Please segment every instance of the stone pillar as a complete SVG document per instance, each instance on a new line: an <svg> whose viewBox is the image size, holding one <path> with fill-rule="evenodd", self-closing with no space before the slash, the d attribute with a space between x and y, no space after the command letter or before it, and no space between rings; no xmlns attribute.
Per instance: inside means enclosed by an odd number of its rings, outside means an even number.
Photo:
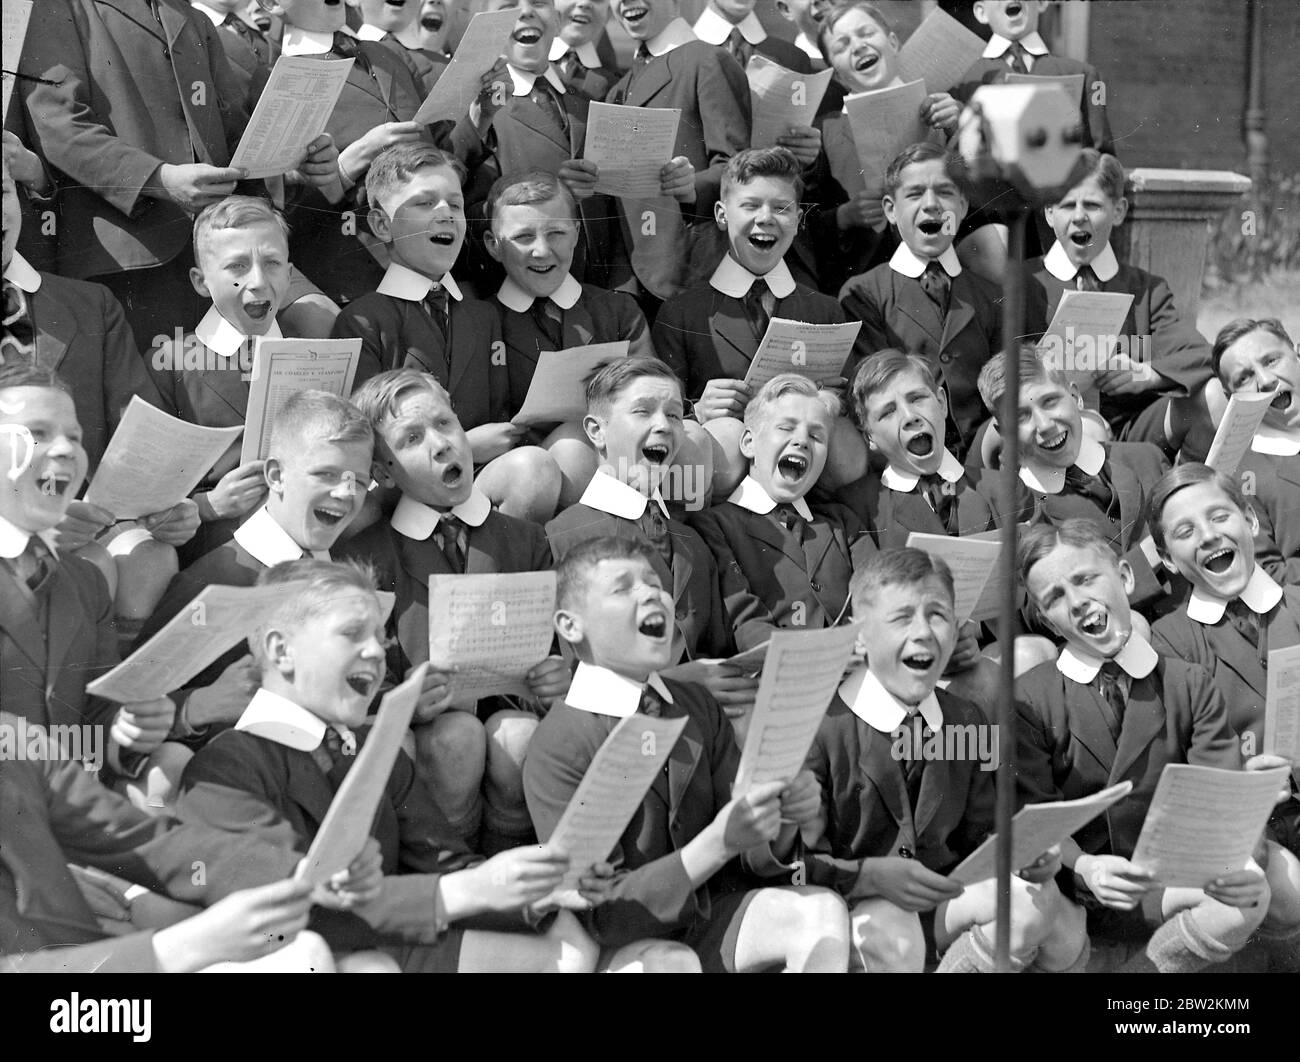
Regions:
<svg viewBox="0 0 1300 1062"><path fill-rule="evenodd" d="M1138 168L1129 171L1126 193L1129 204L1128 219L1116 234L1116 248L1119 258L1168 280L1180 316L1195 321L1211 235L1226 211L1236 206L1251 187L1251 179L1229 171L1185 170Z"/></svg>

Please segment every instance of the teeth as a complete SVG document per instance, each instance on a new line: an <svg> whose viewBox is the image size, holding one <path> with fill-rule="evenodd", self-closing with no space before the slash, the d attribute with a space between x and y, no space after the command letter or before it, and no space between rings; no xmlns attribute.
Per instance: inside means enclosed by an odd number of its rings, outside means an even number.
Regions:
<svg viewBox="0 0 1300 1062"><path fill-rule="evenodd" d="M1083 621L1080 625L1080 629L1086 633L1092 635L1097 635L1103 633L1108 624L1108 617L1106 613L1101 612L1092 614Z"/></svg>
<svg viewBox="0 0 1300 1062"><path fill-rule="evenodd" d="M1288 390L1279 391L1279 392L1270 404L1270 408L1276 409L1282 411L1289 409L1292 401L1292 392Z"/></svg>
<svg viewBox="0 0 1300 1062"><path fill-rule="evenodd" d="M1209 555L1204 562L1204 566L1214 573L1218 574L1227 570L1235 557L1235 550L1225 547Z"/></svg>
<svg viewBox="0 0 1300 1062"><path fill-rule="evenodd" d="M1057 435L1040 442L1040 448L1047 450L1055 450L1064 444L1068 432L1062 431Z"/></svg>
<svg viewBox="0 0 1300 1062"><path fill-rule="evenodd" d="M924 654L916 654L903 658L903 662L905 666L918 670L928 670L933 664L935 659L932 655Z"/></svg>
<svg viewBox="0 0 1300 1062"><path fill-rule="evenodd" d="M666 620L664 616L660 615L655 615L642 620L638 628L639 632L648 636L656 638L663 636L666 630Z"/></svg>
<svg viewBox="0 0 1300 1062"><path fill-rule="evenodd" d="M921 432L911 438L906 445L909 452L916 456L923 457L929 454L933 451L934 442L932 434Z"/></svg>
<svg viewBox="0 0 1300 1062"><path fill-rule="evenodd" d="M642 448L643 455L648 459L656 463L662 463L666 461L668 456L668 447L656 444L651 444Z"/></svg>

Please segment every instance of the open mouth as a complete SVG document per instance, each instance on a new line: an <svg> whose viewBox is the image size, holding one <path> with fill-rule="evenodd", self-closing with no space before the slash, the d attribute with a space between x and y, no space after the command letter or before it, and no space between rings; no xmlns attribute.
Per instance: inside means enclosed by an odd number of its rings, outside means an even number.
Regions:
<svg viewBox="0 0 1300 1062"><path fill-rule="evenodd" d="M1105 634L1109 625L1109 614L1103 609L1091 611L1079 624L1079 630L1089 637L1098 638Z"/></svg>
<svg viewBox="0 0 1300 1062"><path fill-rule="evenodd" d="M1082 248L1088 247L1093 241L1093 233L1085 231L1076 231L1070 233L1068 237L1071 242L1077 247Z"/></svg>
<svg viewBox="0 0 1300 1062"><path fill-rule="evenodd" d="M323 0L325 6L329 8L340 6L342 0Z"/></svg>
<svg viewBox="0 0 1300 1062"><path fill-rule="evenodd" d="M749 242L758 250L764 252L771 250L777 244L777 237L773 234L762 232L754 232L749 237Z"/></svg>
<svg viewBox="0 0 1300 1062"><path fill-rule="evenodd" d="M926 219L920 221L917 226L920 232L925 235L931 237L939 235L942 232L943 224L941 219Z"/></svg>
<svg viewBox="0 0 1300 1062"><path fill-rule="evenodd" d="M450 488L454 488L460 485L464 476L464 471L461 465L457 463L451 463L443 470L442 477L442 481L444 485Z"/></svg>
<svg viewBox="0 0 1300 1062"><path fill-rule="evenodd" d="M529 271L541 275L546 275L555 270L556 267L553 263L548 265L540 266L532 265L528 266Z"/></svg>
<svg viewBox="0 0 1300 1062"><path fill-rule="evenodd" d="M406 0L385 0L385 6L400 9L406 6Z"/></svg>
<svg viewBox="0 0 1300 1062"><path fill-rule="evenodd" d="M45 496L64 497L72 480L70 475L54 471L48 471L36 480L40 491Z"/></svg>
<svg viewBox="0 0 1300 1062"><path fill-rule="evenodd" d="M585 11L573 11L568 18L569 22L576 25L589 25L591 20L589 13Z"/></svg>
<svg viewBox="0 0 1300 1062"><path fill-rule="evenodd" d="M637 26L645 18L649 11L648 7L637 4L622 6L620 13L620 18L626 23L632 26Z"/></svg>
<svg viewBox="0 0 1300 1062"><path fill-rule="evenodd" d="M853 71L860 73L865 73L873 69L880 62L880 57L878 53L871 51L854 58L853 63Z"/></svg>
<svg viewBox="0 0 1300 1062"><path fill-rule="evenodd" d="M327 527L335 527L346 517L347 513L324 507L315 507L312 511L314 516L319 522Z"/></svg>
<svg viewBox="0 0 1300 1062"><path fill-rule="evenodd" d="M1011 19L1015 19L1022 13L1023 9L1022 5L1018 3L1011 3L1004 10L1005 15Z"/></svg>
<svg viewBox="0 0 1300 1062"><path fill-rule="evenodd" d="M346 677L346 683L358 695L369 697L379 678L377 674L368 670L351 672Z"/></svg>
<svg viewBox="0 0 1300 1062"><path fill-rule="evenodd" d="M1062 429L1057 434L1043 438L1038 441L1038 446L1040 450L1051 452L1055 452L1060 450L1064 446L1069 434L1068 429Z"/></svg>
<svg viewBox="0 0 1300 1062"><path fill-rule="evenodd" d="M667 626L666 614L660 612L654 612L643 617L638 624L638 632L647 637L658 640L662 639L666 636Z"/></svg>
<svg viewBox="0 0 1300 1062"><path fill-rule="evenodd" d="M440 232L431 234L429 238L431 242L443 247L450 247L456 242L456 234L453 232Z"/></svg>
<svg viewBox="0 0 1300 1062"><path fill-rule="evenodd" d="M266 300L261 300L243 304L244 313L252 320L260 321L264 320L271 311L272 305L270 301Z"/></svg>
<svg viewBox="0 0 1300 1062"><path fill-rule="evenodd" d="M436 33L442 28L444 21L442 16L435 14L431 14L422 16L419 21L422 29L429 33Z"/></svg>
<svg viewBox="0 0 1300 1062"><path fill-rule="evenodd" d="M542 34L540 30L533 26L525 26L515 30L511 38L516 42L525 45L531 45L536 43L541 40Z"/></svg>
<svg viewBox="0 0 1300 1062"><path fill-rule="evenodd" d="M788 454L782 456L777 463L777 471L786 481L795 482L801 479L808 472L809 462L807 458L800 454Z"/></svg>
<svg viewBox="0 0 1300 1062"><path fill-rule="evenodd" d="M1203 565L1206 570L1214 574L1222 574L1230 569L1235 559L1236 551L1228 546L1211 553L1204 561Z"/></svg>
<svg viewBox="0 0 1300 1062"><path fill-rule="evenodd" d="M656 443L649 443L642 447L641 451L644 457L653 464L665 464L669 459L670 451L667 445Z"/></svg>
<svg viewBox="0 0 1300 1062"><path fill-rule="evenodd" d="M934 654L923 652L915 652L902 657L901 662L905 668L919 675L923 675L929 672L934 665L937 659Z"/></svg>
<svg viewBox="0 0 1300 1062"><path fill-rule="evenodd" d="M1292 391L1289 389L1281 389L1270 403L1270 408L1279 411L1285 411L1289 410L1292 404Z"/></svg>
<svg viewBox="0 0 1300 1062"><path fill-rule="evenodd" d="M928 432L919 432L906 442L906 449L911 455L923 458L929 456L934 452L935 444L934 436Z"/></svg>

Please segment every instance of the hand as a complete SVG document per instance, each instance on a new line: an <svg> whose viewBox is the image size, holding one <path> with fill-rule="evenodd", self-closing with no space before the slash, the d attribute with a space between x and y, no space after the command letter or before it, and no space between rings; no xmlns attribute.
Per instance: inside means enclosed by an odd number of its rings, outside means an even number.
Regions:
<svg viewBox="0 0 1300 1062"><path fill-rule="evenodd" d="M559 656L549 656L528 671L526 678L531 695L546 707L561 699L567 694L572 677L568 664Z"/></svg>
<svg viewBox="0 0 1300 1062"><path fill-rule="evenodd" d="M672 197L685 206L696 202L695 170L689 159L684 156L677 156L663 166L660 172L661 194L666 197Z"/></svg>
<svg viewBox="0 0 1300 1062"><path fill-rule="evenodd" d="M1293 766L1289 759L1280 755L1267 753L1257 755L1250 758L1245 762L1244 769L1248 771L1265 771L1281 767L1289 767ZM1277 804L1286 803L1290 798L1289 780L1284 779L1278 795Z"/></svg>
<svg viewBox="0 0 1300 1062"><path fill-rule="evenodd" d="M580 201L593 195L598 177L598 168L595 163L584 159L571 159L561 163L558 172L558 178L569 190L575 199Z"/></svg>
<svg viewBox="0 0 1300 1062"><path fill-rule="evenodd" d="M812 772L806 769L799 772L782 790L780 796L780 819L802 826L811 824L819 817L821 809L821 788Z"/></svg>
<svg viewBox="0 0 1300 1062"><path fill-rule="evenodd" d="M1257 908L1268 894L1265 875L1256 861L1252 859L1244 870L1223 875L1206 884L1203 889L1207 895L1229 906L1239 908Z"/></svg>
<svg viewBox="0 0 1300 1062"><path fill-rule="evenodd" d="M880 229L886 221L879 193L861 189L847 202L837 208L837 225L842 230L854 228L865 228Z"/></svg>
<svg viewBox="0 0 1300 1062"><path fill-rule="evenodd" d="M1163 378L1147 363L1134 361L1127 353L1115 353L1108 360L1109 369L1097 375L1096 384L1102 392L1113 395L1131 395L1159 389L1163 386Z"/></svg>
<svg viewBox="0 0 1300 1062"><path fill-rule="evenodd" d="M141 522L155 540L174 547L182 546L193 537L199 526L200 521L197 503L190 499L185 499L168 509L144 517Z"/></svg>
<svg viewBox="0 0 1300 1062"><path fill-rule="evenodd" d="M175 704L169 697L161 697L154 700L123 705L118 711L110 730L110 737L119 747L133 752L145 754L155 751L166 739L172 727L175 714Z"/></svg>
<svg viewBox="0 0 1300 1062"><path fill-rule="evenodd" d="M210 686L192 689L185 706L185 719L194 729L210 725L235 725L261 684L261 672L251 656L246 655L228 665Z"/></svg>
<svg viewBox="0 0 1300 1062"><path fill-rule="evenodd" d="M232 519L242 517L260 505L265 500L268 491L263 472L264 460L255 460L238 466L225 474L208 494L208 502L219 519Z"/></svg>
<svg viewBox="0 0 1300 1062"><path fill-rule="evenodd" d="M193 972L222 961L248 962L276 951L293 940L307 925L311 903L310 886L305 882L288 879L231 894L201 913L154 933L153 946L163 972Z"/></svg>
<svg viewBox="0 0 1300 1062"><path fill-rule="evenodd" d="M592 865L588 873L579 879L579 894L587 903L587 907L595 907L609 900L613 894L615 868L607 862L601 862Z"/></svg>
<svg viewBox="0 0 1300 1062"><path fill-rule="evenodd" d="M695 417L699 423L722 417L743 418L744 411L752 395L751 389L743 380L729 379L713 379L708 382L700 398L694 404Z"/></svg>
<svg viewBox="0 0 1300 1062"><path fill-rule="evenodd" d="M362 178L374 158L387 148L396 144L417 141L423 135L424 127L416 122L388 122L374 127L339 153L338 170L348 182L354 183Z"/></svg>
<svg viewBox="0 0 1300 1062"><path fill-rule="evenodd" d="M452 707L449 691L450 673L430 667L426 672L412 720L413 725L428 723ZM410 678L410 672L404 677Z"/></svg>
<svg viewBox="0 0 1300 1062"><path fill-rule="evenodd" d="M507 62L505 56L499 56L494 64L480 78L480 89L473 102L479 113L474 124L484 134L493 117L506 105L513 94L513 79L507 67Z"/></svg>
<svg viewBox="0 0 1300 1062"><path fill-rule="evenodd" d="M850 899L873 895L885 898L904 910L912 912L929 910L960 895L964 891L963 886L931 870L915 859L892 856L864 859Z"/></svg>
<svg viewBox="0 0 1300 1062"><path fill-rule="evenodd" d="M1017 871L1018 876L1031 883L1038 884L1053 878L1059 870L1061 865L1061 853L1060 846L1056 845L1042 853L1033 863Z"/></svg>
<svg viewBox="0 0 1300 1062"><path fill-rule="evenodd" d="M513 911L530 905L544 898L560 884L569 864L569 856L551 845L535 845L510 849L463 873L474 876L475 899L484 909L496 911Z"/></svg>
<svg viewBox="0 0 1300 1062"><path fill-rule="evenodd" d="M681 681L694 683L706 687L729 717L743 714L752 708L759 682L758 677L748 675L720 660L699 659L676 665L661 671L662 675Z"/></svg>
<svg viewBox="0 0 1300 1062"><path fill-rule="evenodd" d="M720 810L713 822L723 830L723 845L730 857L760 845L767 844L776 838L780 828L780 795L785 786L781 783L774 781L754 786L746 795L732 800Z"/></svg>
<svg viewBox="0 0 1300 1062"><path fill-rule="evenodd" d="M945 132L955 129L961 112L961 106L949 93L935 93L927 96L921 108L921 118L932 128Z"/></svg>
<svg viewBox="0 0 1300 1062"><path fill-rule="evenodd" d="M523 426L505 422L479 425L465 433L470 443L474 464L483 465L512 449L526 433L527 429Z"/></svg>
<svg viewBox="0 0 1300 1062"><path fill-rule="evenodd" d="M335 873L326 883L316 886L311 895L313 903L332 910L348 910L365 904L377 898L381 892L383 879L382 856L378 841L373 837L367 837L362 850L345 870Z"/></svg>
<svg viewBox="0 0 1300 1062"><path fill-rule="evenodd" d="M318 187L329 187L339 178L339 151L330 133L322 133L307 146L302 162L286 176L290 183L308 184Z"/></svg>
<svg viewBox="0 0 1300 1062"><path fill-rule="evenodd" d="M1151 874L1121 857L1113 855L1090 855L1084 854L1076 861L1074 871L1098 900L1106 906L1120 910L1134 910L1144 895L1156 886Z"/></svg>
<svg viewBox="0 0 1300 1062"><path fill-rule="evenodd" d="M245 177L247 171L234 167L217 167L202 162L176 165L164 163L160 166L144 189L155 197L171 201L188 213L197 214L205 207L234 193L237 182Z"/></svg>
<svg viewBox="0 0 1300 1062"><path fill-rule="evenodd" d="M60 552L73 552L84 547L115 522L115 515L100 507L85 502L75 500L69 503L63 518L55 528L57 547Z"/></svg>
<svg viewBox="0 0 1300 1062"><path fill-rule="evenodd" d="M815 163L821 150L822 136L820 129L810 126L791 125L787 131L776 139L777 145L787 148L794 154L800 165L806 169Z"/></svg>
<svg viewBox="0 0 1300 1062"><path fill-rule="evenodd" d="M49 182L45 169L38 156L23 144L19 138L12 132L5 130L3 134L3 160L15 182L26 186L38 194L44 194L48 188Z"/></svg>
<svg viewBox="0 0 1300 1062"><path fill-rule="evenodd" d="M944 673L949 676L966 671L975 666L980 656L980 652L977 639L978 625L973 621L967 620L960 628L955 646Z"/></svg>

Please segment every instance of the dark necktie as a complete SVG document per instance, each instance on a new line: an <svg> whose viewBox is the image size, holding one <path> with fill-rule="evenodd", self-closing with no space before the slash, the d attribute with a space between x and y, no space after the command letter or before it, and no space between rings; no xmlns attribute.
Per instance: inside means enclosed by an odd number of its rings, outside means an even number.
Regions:
<svg viewBox="0 0 1300 1062"><path fill-rule="evenodd" d="M566 83L572 81L579 66L580 61L575 50L569 50L558 62L558 66L562 76Z"/></svg>
<svg viewBox="0 0 1300 1062"><path fill-rule="evenodd" d="M1114 660L1108 660L1102 664L1098 674L1099 685L1106 707L1103 712L1108 729L1114 740L1118 743L1125 711L1126 695L1124 688L1124 671Z"/></svg>
<svg viewBox="0 0 1300 1062"><path fill-rule="evenodd" d="M222 25L230 29L237 35L247 41L250 45L254 45L254 36L256 31L244 20L231 11L224 18Z"/></svg>
<svg viewBox="0 0 1300 1062"><path fill-rule="evenodd" d="M356 755L356 744L355 735L350 734L346 740L334 727L327 727L319 751L324 754L324 759L328 760L329 765L328 774L345 759Z"/></svg>
<svg viewBox="0 0 1300 1062"><path fill-rule="evenodd" d="M1109 512L1114 499L1113 493L1102 477L1089 475L1076 465L1070 465L1065 472L1065 484L1070 492L1093 500L1105 514Z"/></svg>
<svg viewBox="0 0 1300 1062"><path fill-rule="evenodd" d="M646 685L643 689L637 709L637 713L653 717L661 717L665 706L662 698L653 687Z"/></svg>
<svg viewBox="0 0 1300 1062"><path fill-rule="evenodd" d="M730 55L738 62L742 69L746 67L752 53L752 47L745 39L739 28L733 28L724 46Z"/></svg>
<svg viewBox="0 0 1300 1062"><path fill-rule="evenodd" d="M629 73L625 96L629 94L638 77L643 73L653 59L644 41L637 47Z"/></svg>
<svg viewBox="0 0 1300 1062"><path fill-rule="evenodd" d="M536 298L530 310L534 323L549 344L549 350L559 350L563 348L563 328L562 313L559 307L549 298Z"/></svg>
<svg viewBox="0 0 1300 1062"><path fill-rule="evenodd" d="M918 711L909 715L894 732L893 737L896 748L901 741L904 754L901 759L903 773L909 796L911 807L915 809L919 793L925 761L922 752L924 741L925 721Z"/></svg>
<svg viewBox="0 0 1300 1062"><path fill-rule="evenodd" d="M35 360L35 331L25 294L13 281L5 280L3 284L3 316L0 334L0 365L10 361L22 364L32 364Z"/></svg>
<svg viewBox="0 0 1300 1062"><path fill-rule="evenodd" d="M1235 598L1226 603L1225 614L1229 622L1238 633L1258 651L1261 649L1261 635L1263 631L1259 616L1239 598Z"/></svg>
<svg viewBox="0 0 1300 1062"><path fill-rule="evenodd" d="M444 343L444 356L449 366L450 360L450 351L447 345L449 333L449 297L446 289L439 285L434 285L425 298L424 303L435 326Z"/></svg>
<svg viewBox="0 0 1300 1062"><path fill-rule="evenodd" d="M770 289L766 281L760 278L754 281L743 300L746 317L755 336L761 342L766 332L770 318L770 312L767 300L770 296Z"/></svg>
<svg viewBox="0 0 1300 1062"><path fill-rule="evenodd" d="M955 490L938 472L920 476L923 496L949 535L955 535L960 532L956 524L957 516Z"/></svg>
<svg viewBox="0 0 1300 1062"><path fill-rule="evenodd" d="M1025 74L1029 73L1026 57L1026 51L1019 41L1012 43L1007 53L1010 70L1016 73Z"/></svg>
<svg viewBox="0 0 1300 1062"><path fill-rule="evenodd" d="M1086 264L1081 266L1076 274L1076 289L1085 292L1096 292L1101 290L1100 282L1091 266Z"/></svg>
<svg viewBox="0 0 1300 1062"><path fill-rule="evenodd" d="M807 522L802 515L798 512L793 504L781 503L775 510L778 520L784 529L789 533L801 547L806 536Z"/></svg>
<svg viewBox="0 0 1300 1062"><path fill-rule="evenodd" d="M922 287L927 295L936 306L941 314L946 314L947 310L950 286L950 279L940 263L932 261L927 264L925 271L919 279Z"/></svg>
<svg viewBox="0 0 1300 1062"><path fill-rule="evenodd" d="M37 535L31 535L23 553L8 562L17 578L34 594L39 589L51 572L55 563L53 555L44 542Z"/></svg>
<svg viewBox="0 0 1300 1062"><path fill-rule="evenodd" d="M466 561L464 540L465 526L459 518L451 514L441 515L436 531L440 541L442 551L454 574L464 574Z"/></svg>
<svg viewBox="0 0 1300 1062"><path fill-rule="evenodd" d="M673 544L667 522L656 502L650 499L639 521L639 525L649 544L657 553L671 573L673 560Z"/></svg>
<svg viewBox="0 0 1300 1062"><path fill-rule="evenodd" d="M546 81L545 77L539 76L535 80L529 95L530 100L546 117L558 131L562 135L568 130L563 109L554 90Z"/></svg>

